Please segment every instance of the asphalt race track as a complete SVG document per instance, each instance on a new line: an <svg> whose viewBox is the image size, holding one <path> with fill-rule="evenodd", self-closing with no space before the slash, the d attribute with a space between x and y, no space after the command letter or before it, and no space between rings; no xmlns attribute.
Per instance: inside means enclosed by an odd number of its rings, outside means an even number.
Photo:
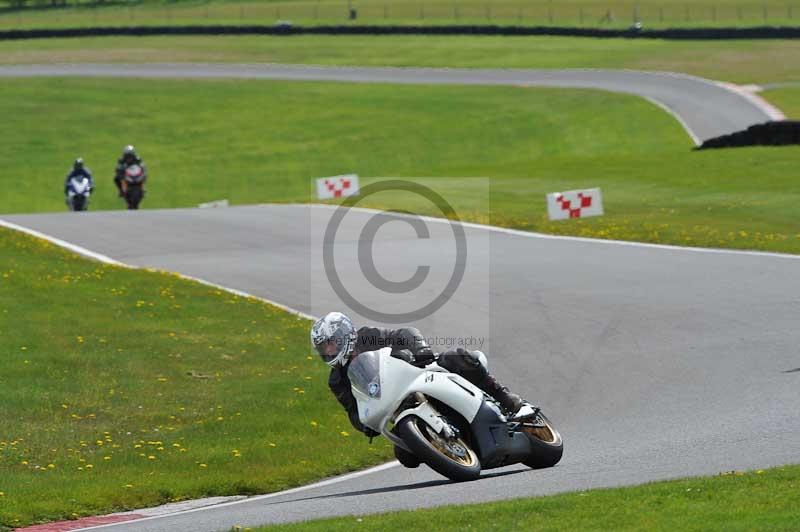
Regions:
<svg viewBox="0 0 800 532"><path fill-rule="evenodd" d="M210 530L339 515L485 501L770 466L800 462L800 373L789 371L800 367L800 256L696 250L547 237L469 226L465 228L467 259L463 281L440 310L416 323L426 335L483 338L493 372L514 390L541 404L565 436L565 456L557 467L535 472L520 466L486 472L480 481L454 485L423 466L416 470L395 467L347 481L270 498L257 498L181 514L114 525L119 531ZM53 236L129 264L174 270L264 297L315 315L342 306L323 269L322 237L335 208L322 206L267 205L216 209L194 209L15 215L3 219ZM430 276L412 295L382 296L364 278L356 256L360 233L374 213L355 209L347 214L336 235L334 262L342 283L359 302L366 302L377 311L404 311L435 295L454 269L457 246L448 223L428 221L429 238L420 238L406 221L396 218L380 227L371 249L377 270L387 279L406 280L420 264L430 265Z"/></svg>
<svg viewBox="0 0 800 532"><path fill-rule="evenodd" d="M710 138L744 129L751 125L782 117L779 111L753 96L705 79L681 74L618 70L502 70L411 68L329 67L263 64L259 65L187 64L56 64L52 65L34 65L0 66L0 77L51 76L137 77L154 78L229 78L332 81L374 83L423 84L506 85L581 88L591 88L638 95L649 99L677 117L696 144Z"/></svg>

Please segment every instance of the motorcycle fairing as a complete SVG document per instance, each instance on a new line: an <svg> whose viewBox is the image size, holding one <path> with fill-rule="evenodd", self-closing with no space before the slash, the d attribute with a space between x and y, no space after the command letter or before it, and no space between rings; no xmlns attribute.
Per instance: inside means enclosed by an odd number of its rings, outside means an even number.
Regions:
<svg viewBox="0 0 800 532"><path fill-rule="evenodd" d="M496 409L491 407L488 402L484 402L470 425L473 447L479 455L482 468L487 469L500 467L509 464L523 461L531 451L530 443L526 435L522 432L509 430L509 424L499 413Z"/></svg>
<svg viewBox="0 0 800 532"><path fill-rule="evenodd" d="M379 350L359 354L352 362L348 370L348 375L351 381L353 394L357 402L360 421L365 425L376 430L386 426L404 399L417 392L436 399L443 402L461 414L468 423L472 422L483 401L483 392L468 381L457 375L450 373L434 363L424 368L419 368L391 356L391 348L387 347ZM377 384L380 393L379 397L370 397L369 390L371 384ZM444 424L432 423L431 427L439 433ZM391 375L392 379L387 379L386 375ZM405 411L398 418L405 416Z"/></svg>

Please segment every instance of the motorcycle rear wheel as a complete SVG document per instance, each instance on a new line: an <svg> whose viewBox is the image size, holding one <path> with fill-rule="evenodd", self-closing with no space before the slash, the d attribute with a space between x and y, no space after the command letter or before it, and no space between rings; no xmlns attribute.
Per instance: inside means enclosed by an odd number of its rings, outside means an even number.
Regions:
<svg viewBox="0 0 800 532"><path fill-rule="evenodd" d="M415 416L408 416L400 421L397 426L397 432L406 444L417 457L438 473L456 482L475 480L480 476L481 468L480 461L476 453L460 438L454 438L447 440L436 434L432 428L419 418Z"/></svg>
<svg viewBox="0 0 800 532"><path fill-rule="evenodd" d="M138 210L143 197L143 189L139 186L129 185L126 193L125 197L129 210Z"/></svg>
<svg viewBox="0 0 800 532"><path fill-rule="evenodd" d="M563 456L563 441L561 435L551 422L541 411L537 416L540 423L523 424L521 428L522 432L526 434L531 444L532 450L529 456L523 463L529 467L535 469L539 469L551 467L557 464Z"/></svg>

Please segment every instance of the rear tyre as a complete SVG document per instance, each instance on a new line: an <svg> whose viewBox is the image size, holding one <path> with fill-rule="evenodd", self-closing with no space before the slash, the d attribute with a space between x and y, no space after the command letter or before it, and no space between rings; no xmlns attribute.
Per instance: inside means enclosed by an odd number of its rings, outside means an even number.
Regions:
<svg viewBox="0 0 800 532"><path fill-rule="evenodd" d="M530 442L532 451L529 456L523 463L528 466L534 469L538 469L551 467L557 464L563 456L563 441L561 435L546 416L540 412L537 417L534 423L523 423L521 428L522 432L526 434Z"/></svg>
<svg viewBox="0 0 800 532"><path fill-rule="evenodd" d="M141 187L137 186L130 186L127 191L126 198L128 205L128 210L138 210L141 201L143 196L143 191Z"/></svg>
<svg viewBox="0 0 800 532"><path fill-rule="evenodd" d="M425 463L435 471L456 482L475 480L480 476L481 466L477 454L460 438L453 438L447 439L435 433L433 429L418 417L414 416L408 416L400 421L397 426L397 433L418 458Z"/></svg>

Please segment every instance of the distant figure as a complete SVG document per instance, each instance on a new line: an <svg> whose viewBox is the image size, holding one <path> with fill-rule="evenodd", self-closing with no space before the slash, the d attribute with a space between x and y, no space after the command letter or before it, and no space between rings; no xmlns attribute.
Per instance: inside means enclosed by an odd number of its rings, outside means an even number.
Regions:
<svg viewBox="0 0 800 532"><path fill-rule="evenodd" d="M139 204L144 194L144 184L147 179L147 171L142 159L138 155L131 144L125 147L122 155L118 161L115 173L114 181L119 191L119 196L125 198L129 209L138 209Z"/></svg>
<svg viewBox="0 0 800 532"><path fill-rule="evenodd" d="M88 200L90 195L94 188L94 182L91 172L85 165L83 159L79 157L74 161L72 169L66 177L64 185L64 193L66 197L66 202L71 211L81 211L88 210Z"/></svg>

